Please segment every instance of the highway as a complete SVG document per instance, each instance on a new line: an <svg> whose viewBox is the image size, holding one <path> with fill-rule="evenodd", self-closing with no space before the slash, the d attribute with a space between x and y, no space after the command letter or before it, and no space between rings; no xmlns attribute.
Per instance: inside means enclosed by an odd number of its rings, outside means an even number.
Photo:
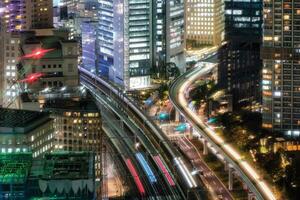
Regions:
<svg viewBox="0 0 300 200"><path fill-rule="evenodd" d="M150 165L154 171L159 171L164 180L168 185L172 194L176 197L180 196L180 199L184 199L191 194L196 197L192 199L200 199L200 195L197 190L194 190L198 185L194 177L192 177L190 169L186 165L180 153L154 123L142 112L138 106L134 103L124 94L122 90L118 89L107 82L84 69L80 68L81 83L92 93L96 101L100 101L101 97L100 93L105 94L101 96L110 97L101 102L106 105L109 109L114 111L124 122L129 127L133 127L129 124L133 124L139 129L137 130L132 129L131 132L135 133L136 137L143 147L143 151L147 151L147 154L150 155L152 161ZM122 144L117 144L120 146L132 146L133 142L127 139L123 139ZM134 155L133 150L129 149L130 156ZM125 164L130 168L133 162ZM152 196L157 193L152 191ZM122 152L122 149L118 150Z"/></svg>
<svg viewBox="0 0 300 200"><path fill-rule="evenodd" d="M195 68L187 72L173 81L169 89L170 98L175 107L180 113L192 126L194 130L194 134L205 139L212 147L215 150L214 153L219 155L219 157L222 157L226 163L228 163L230 168L233 168L235 172L242 180L247 186L250 191L254 194L257 200L261 200L265 199L270 200L274 200L276 199L273 193L270 188L252 166L246 161L243 158L231 145L225 142L225 140L216 133L207 125L201 119L196 113L189 108L188 104L189 104L187 96L188 96L189 87L192 86L195 81L207 75L213 68Z"/></svg>
<svg viewBox="0 0 300 200"><path fill-rule="evenodd" d="M182 137L176 141L179 147L191 161L192 161L196 171L200 171L197 174L203 181L206 185L209 190L212 194L212 196L215 196L220 197L224 200L232 200L234 199L231 194L230 192L222 182L213 172L206 164L202 157L200 153L195 146L189 139L185 137Z"/></svg>

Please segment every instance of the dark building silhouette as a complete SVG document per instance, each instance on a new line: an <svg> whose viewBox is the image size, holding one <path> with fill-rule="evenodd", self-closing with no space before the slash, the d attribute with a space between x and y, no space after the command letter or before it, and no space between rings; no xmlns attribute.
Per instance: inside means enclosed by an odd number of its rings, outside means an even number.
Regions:
<svg viewBox="0 0 300 200"><path fill-rule="evenodd" d="M220 61L219 70L219 86L228 90L228 92L232 94L233 98L234 109L238 108L240 105L257 102L261 102L261 91L260 87L261 77L262 61L260 58L260 48L262 41L262 6L263 8L262 0L251 0L248 2L244 2L233 0L225 1L225 41L219 51L219 57Z"/></svg>

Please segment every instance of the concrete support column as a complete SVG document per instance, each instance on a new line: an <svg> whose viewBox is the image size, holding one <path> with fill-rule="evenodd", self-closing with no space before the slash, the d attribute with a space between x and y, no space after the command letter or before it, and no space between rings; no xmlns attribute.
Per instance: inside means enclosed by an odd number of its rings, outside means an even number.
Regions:
<svg viewBox="0 0 300 200"><path fill-rule="evenodd" d="M208 153L207 141L205 139L201 140L203 141L203 155L207 155Z"/></svg>
<svg viewBox="0 0 300 200"><path fill-rule="evenodd" d="M224 170L227 171L228 171L229 167L229 165L227 161L225 159L224 161Z"/></svg>
<svg viewBox="0 0 300 200"><path fill-rule="evenodd" d="M228 189L231 190L233 189L233 168L229 167L228 172L229 177L228 182Z"/></svg>
<svg viewBox="0 0 300 200"><path fill-rule="evenodd" d="M175 122L179 122L180 118L180 114L178 110L176 110L175 113Z"/></svg>
<svg viewBox="0 0 300 200"><path fill-rule="evenodd" d="M191 127L186 131L185 136L190 139L193 139L193 127Z"/></svg>

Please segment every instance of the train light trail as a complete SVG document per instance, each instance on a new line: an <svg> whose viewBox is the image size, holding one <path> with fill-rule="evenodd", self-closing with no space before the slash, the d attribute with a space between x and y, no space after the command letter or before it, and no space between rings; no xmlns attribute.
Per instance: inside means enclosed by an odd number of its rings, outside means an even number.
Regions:
<svg viewBox="0 0 300 200"><path fill-rule="evenodd" d="M141 195L144 195L145 194L145 190L143 185L138 175L136 170L133 165L130 159L126 159L126 164L130 172L133 177L139 191Z"/></svg>
<svg viewBox="0 0 300 200"><path fill-rule="evenodd" d="M141 165L145 172L148 178L151 183L156 183L157 181L157 180L154 174L149 165L142 154L141 153L137 153L135 154L138 161Z"/></svg>
<svg viewBox="0 0 300 200"><path fill-rule="evenodd" d="M36 59L40 59L45 56L45 54L54 50L55 49L46 49L38 48L40 49L36 49L32 51L32 52L21 57L21 59L31 59L29 58Z"/></svg>
<svg viewBox="0 0 300 200"><path fill-rule="evenodd" d="M167 170L163 163L162 162L159 156L155 156L153 157L159 167L162 171L167 180L170 185L171 186L175 186L175 184L170 174Z"/></svg>

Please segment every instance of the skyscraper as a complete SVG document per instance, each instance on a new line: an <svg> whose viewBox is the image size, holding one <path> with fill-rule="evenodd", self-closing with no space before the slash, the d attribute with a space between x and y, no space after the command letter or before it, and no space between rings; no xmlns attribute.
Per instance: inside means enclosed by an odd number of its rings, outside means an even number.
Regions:
<svg viewBox="0 0 300 200"><path fill-rule="evenodd" d="M25 16L26 12L26 4L25 0L17 0L15 1L9 0L5 1L0 1L0 55L0 89L2 93L0 99L0 106L11 97L16 95L17 90L15 87L11 87L12 83L16 78L17 73L16 68L17 61L19 54L18 47L20 39L19 38L19 31L23 30L28 28L28 21Z"/></svg>
<svg viewBox="0 0 300 200"><path fill-rule="evenodd" d="M238 108L242 105L261 103L261 91L260 87L261 81L261 76L262 62L260 58L260 47L262 39L262 11L263 9L262 0L243 1L235 0L225 0L225 44L223 44L219 51L219 57L220 61L219 66L219 80L218 82L221 87L227 89L228 91L233 97L234 108Z"/></svg>
<svg viewBox="0 0 300 200"><path fill-rule="evenodd" d="M123 86L127 89L133 89L149 87L150 85L150 70L153 64L153 59L151 59L152 53L152 34L151 34L153 26L151 26L153 18L152 17L152 1L146 0L124 2L121 0L114 0L114 18L113 22L114 38L114 57L112 70L109 70L109 77L115 82Z"/></svg>
<svg viewBox="0 0 300 200"><path fill-rule="evenodd" d="M161 1L162 0L151 1L147 0L135 1L130 0L125 2L119 0L115 1L105 0L107 1L101 1L99 14L100 22L98 32L98 39L99 61L100 67L98 71L102 74L106 74L113 81L121 85L127 90L138 89L144 89L151 86L151 77L154 68L163 67L166 63L171 62L175 63L178 67L184 70L184 48L185 44L184 39L184 4L183 0Z"/></svg>
<svg viewBox="0 0 300 200"><path fill-rule="evenodd" d="M31 29L35 29L52 28L53 26L53 0L48 0L32 1L26 0L26 8L27 12L26 17L29 22L27 22L31 25L29 26Z"/></svg>
<svg viewBox="0 0 300 200"><path fill-rule="evenodd" d="M26 10L26 1L24 0L6 0L0 2L0 20L1 28L0 26L1 31L13 32L28 28L26 25L26 21L27 21L25 16Z"/></svg>
<svg viewBox="0 0 300 200"><path fill-rule="evenodd" d="M175 63L182 73L185 69L185 57L184 53L185 43L185 29L184 16L185 18L184 9L184 4L183 0L173 0L167 1L161 0L157 0L154 5L154 15L156 15L154 22L153 38L154 38L153 44L154 56L154 66L158 69L153 71L159 71L159 68L163 68L168 63Z"/></svg>
<svg viewBox="0 0 300 200"><path fill-rule="evenodd" d="M0 1L0 68L0 89L3 93L3 99L0 98L0 105L3 105L4 102L7 102L17 94L16 84L13 84L17 78L17 71L16 66L19 55L20 31L39 28L39 29L46 28L52 28L53 25L52 0L35 1L27 0L6 0L4 1ZM19 106L14 104L11 106L16 108Z"/></svg>
<svg viewBox="0 0 300 200"><path fill-rule="evenodd" d="M99 24L97 30L97 41L96 39L97 45L96 52L98 56L97 61L97 73L104 76L108 77L109 73L109 69L112 67L113 63L113 0L102 0L99 4L99 10L98 14L99 18Z"/></svg>
<svg viewBox="0 0 300 200"><path fill-rule="evenodd" d="M188 44L191 44L192 46L207 45L220 45L224 37L224 1L220 0L186 0L186 24L187 38Z"/></svg>
<svg viewBox="0 0 300 200"><path fill-rule="evenodd" d="M300 56L300 26L298 25L300 22L300 2L296 1L290 1L286 0L282 1L274 0L264 1L264 29L262 55L263 63L263 69L262 74L263 78L262 82L263 106L263 127L267 128L274 131L281 131L286 135L296 137L300 136L300 64L299 60Z"/></svg>

